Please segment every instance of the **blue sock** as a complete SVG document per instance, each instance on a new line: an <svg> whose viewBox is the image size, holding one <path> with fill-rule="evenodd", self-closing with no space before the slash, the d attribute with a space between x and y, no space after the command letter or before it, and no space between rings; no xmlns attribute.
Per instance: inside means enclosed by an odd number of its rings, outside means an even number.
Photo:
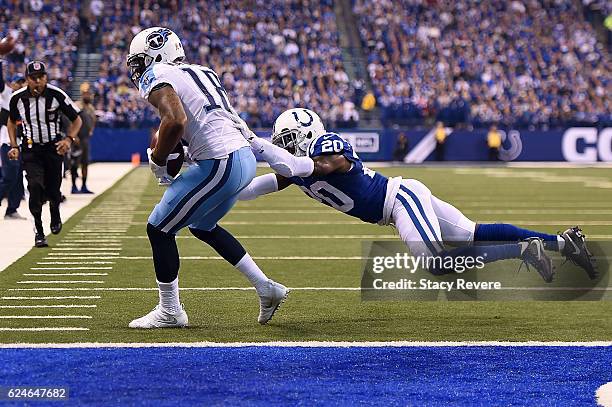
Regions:
<svg viewBox="0 0 612 407"><path fill-rule="evenodd" d="M523 240L532 237L538 237L544 240L545 249L559 252L558 239L556 235L543 233L520 228L510 224L498 223L495 224L478 224L475 232L474 239L475 242L481 241L498 242L513 242Z"/></svg>
<svg viewBox="0 0 612 407"><path fill-rule="evenodd" d="M478 246L469 246L456 248L441 255L443 257L470 257L474 258L481 257L484 264L500 260L521 258L521 249L518 243L515 244L507 244ZM435 275L441 275L455 272L453 269L440 269L436 268L428 270Z"/></svg>

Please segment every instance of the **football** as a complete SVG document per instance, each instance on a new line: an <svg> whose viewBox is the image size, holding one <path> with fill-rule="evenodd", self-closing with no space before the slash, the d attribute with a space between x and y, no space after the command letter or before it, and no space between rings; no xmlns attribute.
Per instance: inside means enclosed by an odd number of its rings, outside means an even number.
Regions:
<svg viewBox="0 0 612 407"><path fill-rule="evenodd" d="M183 144L179 142L172 151L167 161L167 171L170 176L175 177L180 171L182 167L184 160L184 150L182 145ZM154 149L157 143L158 133L156 131L151 140L150 147L152 149ZM173 158L173 154L178 154L177 158Z"/></svg>
<svg viewBox="0 0 612 407"><path fill-rule="evenodd" d="M14 49L15 43L15 39L10 36L8 36L0 40L0 55L4 55L9 53Z"/></svg>

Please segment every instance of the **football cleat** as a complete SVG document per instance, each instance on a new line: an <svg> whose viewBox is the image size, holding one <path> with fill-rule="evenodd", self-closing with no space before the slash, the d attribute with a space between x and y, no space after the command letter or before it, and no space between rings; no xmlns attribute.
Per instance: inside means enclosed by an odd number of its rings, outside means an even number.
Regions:
<svg viewBox="0 0 612 407"><path fill-rule="evenodd" d="M523 262L519 268L520 269L524 263L529 271L529 265L533 266L543 279L545 282L549 283L553 281L554 271L554 267L550 258L546 255L542 238L533 238L529 238L519 243L521 250L521 255Z"/></svg>
<svg viewBox="0 0 612 407"><path fill-rule="evenodd" d="M54 234L58 234L61 232L62 228L62 223L61 221L53 225L52 223L50 226L51 232Z"/></svg>
<svg viewBox="0 0 612 407"><path fill-rule="evenodd" d="M40 233L37 233L35 236L35 247L39 248L48 247L48 243L46 238L44 234Z"/></svg>
<svg viewBox="0 0 612 407"><path fill-rule="evenodd" d="M288 296L290 290L284 286L272 280L268 280L265 287L259 295L260 299L260 312L258 318L258 322L263 325L270 321L276 311Z"/></svg>
<svg viewBox="0 0 612 407"><path fill-rule="evenodd" d="M559 235L564 239L565 243L564 247L561 253L565 258L586 271L590 279L596 279L598 275L596 268L595 260L592 255L586 247L585 238L586 237L578 226L575 226L565 231Z"/></svg>
<svg viewBox="0 0 612 407"><path fill-rule="evenodd" d="M181 303L181 309L178 313L174 314L169 313L162 309L161 305L157 305L153 310L143 317L133 320L129 325L130 328L142 329L165 328L182 328L188 326L188 317Z"/></svg>

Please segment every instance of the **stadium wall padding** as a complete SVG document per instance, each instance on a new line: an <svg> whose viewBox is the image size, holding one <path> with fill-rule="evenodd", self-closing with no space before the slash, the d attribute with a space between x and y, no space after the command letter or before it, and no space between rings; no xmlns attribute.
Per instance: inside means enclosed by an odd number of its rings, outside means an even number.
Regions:
<svg viewBox="0 0 612 407"><path fill-rule="evenodd" d="M586 127L562 130L544 131L527 131L515 132L519 139L517 148L517 137L504 137L504 149L514 148L518 155L512 161L558 161L581 162L612 161L612 127L600 130ZM150 129L132 129L96 128L91 141L91 157L93 161L130 161L132 153L139 152L142 161L146 161L146 149L149 145ZM408 137L410 148L414 148L431 130L387 129L385 130L356 130L338 131L341 135L349 140L364 161L392 161L398 135L403 132ZM451 131L446 141L445 161L489 161L489 153L486 141L487 130L464 131ZM260 137L269 137L269 132L257 132ZM435 154L431 153L425 161L433 161Z"/></svg>

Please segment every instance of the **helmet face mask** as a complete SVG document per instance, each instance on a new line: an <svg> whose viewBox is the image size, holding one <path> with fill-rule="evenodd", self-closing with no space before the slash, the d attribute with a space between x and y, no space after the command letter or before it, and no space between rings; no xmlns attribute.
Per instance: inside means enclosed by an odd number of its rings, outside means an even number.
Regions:
<svg viewBox="0 0 612 407"><path fill-rule="evenodd" d="M148 67L153 61L153 58L150 56L142 53L140 54L132 55L128 56L127 65L128 65L129 75L131 80L137 88L140 79L142 75Z"/></svg>
<svg viewBox="0 0 612 407"><path fill-rule="evenodd" d="M282 113L276 120L273 127L272 142L273 144L286 150L297 157L306 156L309 144L317 137L326 133L322 122L316 113L307 109L291 109Z"/></svg>
<svg viewBox="0 0 612 407"><path fill-rule="evenodd" d="M291 129L285 128L277 134L273 135L272 142L273 144L286 150L290 153L296 156L305 156L306 154L305 149L300 148L305 140L312 138L312 132L310 132L306 135L302 135L300 131L296 129Z"/></svg>

